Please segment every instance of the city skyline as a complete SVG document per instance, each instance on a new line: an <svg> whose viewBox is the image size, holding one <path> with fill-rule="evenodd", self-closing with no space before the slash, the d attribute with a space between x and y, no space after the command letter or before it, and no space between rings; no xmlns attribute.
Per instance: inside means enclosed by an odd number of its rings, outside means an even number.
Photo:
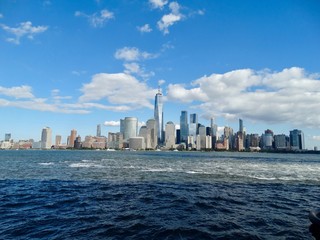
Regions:
<svg viewBox="0 0 320 240"><path fill-rule="evenodd" d="M62 135L62 142L73 128L83 136L96 134L96 124L105 124L103 131L104 136L120 126L120 119L130 116L146 121L154 116L153 103L159 85L162 89L164 108L164 125L170 121L177 125L180 121L180 111L185 109L189 113L197 113L202 124L209 126L211 117L219 127L228 126L237 129L239 118L243 119L248 132L260 134L270 127L275 133L287 133L294 129L302 129L305 135L305 143L308 150L320 145L320 91L318 57L320 53L320 5L319 1L234 1L230 4L222 1L173 1L165 0L125 1L88 1L84 3L45 0L17 2L7 0L1 1L0 16L0 105L2 121L0 136L11 133L13 139L41 139L41 128L48 126L52 129L52 136Z"/></svg>

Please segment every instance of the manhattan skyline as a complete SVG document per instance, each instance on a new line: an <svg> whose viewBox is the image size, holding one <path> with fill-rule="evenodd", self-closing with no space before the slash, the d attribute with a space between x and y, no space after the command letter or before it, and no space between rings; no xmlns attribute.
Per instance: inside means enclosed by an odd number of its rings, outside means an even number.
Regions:
<svg viewBox="0 0 320 240"><path fill-rule="evenodd" d="M296 128L304 131L307 149L311 149L315 146L320 146L320 72L318 62L320 54L320 5L319 1L178 1L157 0L133 1L87 1L82 3L59 1L16 1L6 0L0 2L0 105L2 121L0 136L10 133L14 139L40 139L42 128L48 126L53 130L52 135L61 134L64 140L71 129L76 129L82 136L94 134L96 124L105 123L103 134L116 131L119 126L119 120L129 116L137 117L141 122L153 118L154 97L160 84L163 94L164 124L171 121L179 125L181 109L198 115L202 124L208 125L212 116L219 127L230 126L237 130L238 118L244 119L247 131L260 134L269 127L276 133L287 133Z"/></svg>

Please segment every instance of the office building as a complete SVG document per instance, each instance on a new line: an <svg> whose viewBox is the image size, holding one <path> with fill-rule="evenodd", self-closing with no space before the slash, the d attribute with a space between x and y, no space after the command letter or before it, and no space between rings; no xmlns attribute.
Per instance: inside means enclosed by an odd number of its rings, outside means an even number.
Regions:
<svg viewBox="0 0 320 240"><path fill-rule="evenodd" d="M156 122L157 136L157 144L160 145L164 142L164 131L163 112L163 105L162 94L160 89L159 87L158 92L155 97L154 112L154 118Z"/></svg>
<svg viewBox="0 0 320 240"><path fill-rule="evenodd" d="M195 138L198 133L198 118L197 114L193 113L195 114L190 114L190 118L189 131L189 136L194 136Z"/></svg>
<svg viewBox="0 0 320 240"><path fill-rule="evenodd" d="M157 133L158 133L157 129L156 120L154 119L150 119L146 122L147 132L147 138L148 136L146 143L146 148L149 149L156 149L156 148L158 144L158 138Z"/></svg>
<svg viewBox="0 0 320 240"><path fill-rule="evenodd" d="M135 150L144 150L145 148L145 143L144 143L145 141L143 137L131 137L131 139L130 137L128 141L129 143L129 148Z"/></svg>
<svg viewBox="0 0 320 240"><path fill-rule="evenodd" d="M101 124L98 124L97 127L97 131L96 135L97 137L101 137Z"/></svg>
<svg viewBox="0 0 320 240"><path fill-rule="evenodd" d="M175 148L175 141L176 143L175 134L175 127L174 123L170 121L165 126L165 146L167 149L171 149Z"/></svg>
<svg viewBox="0 0 320 240"><path fill-rule="evenodd" d="M187 111L181 111L180 120L180 143L186 143L187 145L188 134L189 136L188 125L188 115Z"/></svg>
<svg viewBox="0 0 320 240"><path fill-rule="evenodd" d="M48 127L42 129L41 140L41 148L44 149L51 149L52 143L52 130Z"/></svg>
<svg viewBox="0 0 320 240"><path fill-rule="evenodd" d="M5 136L4 142L5 140L5 142L9 142L11 139L11 133L6 133Z"/></svg>
<svg viewBox="0 0 320 240"><path fill-rule="evenodd" d="M55 140L55 147L57 147L61 145L62 136L60 135L56 135Z"/></svg>
<svg viewBox="0 0 320 240"><path fill-rule="evenodd" d="M304 134L301 130L295 129L291 131L290 132L290 146L292 150L303 150L305 149Z"/></svg>
<svg viewBox="0 0 320 240"><path fill-rule="evenodd" d="M136 137L137 135L138 123L138 119L134 117L125 117L125 119L123 121L123 137L124 141L128 141L129 138Z"/></svg>
<svg viewBox="0 0 320 240"><path fill-rule="evenodd" d="M68 143L68 147L73 148L74 148L75 141L77 136L77 130L73 129L72 128Z"/></svg>

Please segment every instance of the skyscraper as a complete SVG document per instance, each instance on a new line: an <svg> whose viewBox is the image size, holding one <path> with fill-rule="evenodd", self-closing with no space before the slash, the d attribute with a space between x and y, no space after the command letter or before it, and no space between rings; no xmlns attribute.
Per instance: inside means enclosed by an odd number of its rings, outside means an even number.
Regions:
<svg viewBox="0 0 320 240"><path fill-rule="evenodd" d="M165 138L165 145L167 149L170 149L175 147L175 126L173 122L171 121L169 122L165 125L165 133L166 131Z"/></svg>
<svg viewBox="0 0 320 240"><path fill-rule="evenodd" d="M163 113L163 105L162 94L160 89L159 87L158 92L155 97L154 112L154 118L156 122L157 131L158 145L160 145L163 143L164 139L164 132Z"/></svg>
<svg viewBox="0 0 320 240"><path fill-rule="evenodd" d="M157 130L156 123L155 119L149 119L146 124L148 132L148 138L147 145L146 147L150 149L155 149L157 146Z"/></svg>
<svg viewBox="0 0 320 240"><path fill-rule="evenodd" d="M190 114L190 120L189 131L189 135L192 136L196 137L196 136L198 132L198 117L196 113L192 114Z"/></svg>
<svg viewBox="0 0 320 240"><path fill-rule="evenodd" d="M44 149L50 149L52 145L52 132L50 128L48 127L42 129L41 142L41 148Z"/></svg>
<svg viewBox="0 0 320 240"><path fill-rule="evenodd" d="M96 136L99 137L101 137L101 124L98 124L97 127L97 132Z"/></svg>
<svg viewBox="0 0 320 240"><path fill-rule="evenodd" d="M134 117L125 117L124 121L123 122L123 138L126 142L127 141L132 137L137 137L138 119Z"/></svg>
<svg viewBox="0 0 320 240"><path fill-rule="evenodd" d="M300 130L295 129L291 131L290 132L290 145L292 150L301 150L305 149L304 137L304 133Z"/></svg>
<svg viewBox="0 0 320 240"><path fill-rule="evenodd" d="M239 132L242 133L244 132L243 124L243 120L241 119L239 119Z"/></svg>
<svg viewBox="0 0 320 240"><path fill-rule="evenodd" d="M77 130L73 129L72 128L69 140L69 147L74 148L75 141L77 136Z"/></svg>
<svg viewBox="0 0 320 240"><path fill-rule="evenodd" d="M188 115L187 111L181 111L180 122L180 140L181 144L183 142L187 144L188 136L189 135L188 130Z"/></svg>

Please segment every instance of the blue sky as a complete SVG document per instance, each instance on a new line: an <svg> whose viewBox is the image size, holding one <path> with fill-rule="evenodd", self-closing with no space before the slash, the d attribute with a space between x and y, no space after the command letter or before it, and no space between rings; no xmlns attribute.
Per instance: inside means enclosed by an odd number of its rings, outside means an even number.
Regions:
<svg viewBox="0 0 320 240"><path fill-rule="evenodd" d="M200 122L207 125L212 116L220 127L227 125L238 131L238 118L242 118L248 133L261 133L269 127L276 134L287 133L295 127L304 131L307 147L320 146L320 72L319 67L320 45L320 2L316 0L303 1L285 0L240 0L229 1L201 0L176 1L166 0L121 0L79 1L27 0L23 1L3 0L0 4L0 105L1 118L0 139L4 138L4 133L11 133L14 140L34 138L39 141L42 127L50 126L54 135L59 134L66 138L74 127L82 137L95 134L97 124L106 124L103 133L120 129L112 124L127 116L137 116L142 123L153 117L154 96L159 83L165 96L164 114L165 122L172 121L178 124L181 110L199 114Z"/></svg>

